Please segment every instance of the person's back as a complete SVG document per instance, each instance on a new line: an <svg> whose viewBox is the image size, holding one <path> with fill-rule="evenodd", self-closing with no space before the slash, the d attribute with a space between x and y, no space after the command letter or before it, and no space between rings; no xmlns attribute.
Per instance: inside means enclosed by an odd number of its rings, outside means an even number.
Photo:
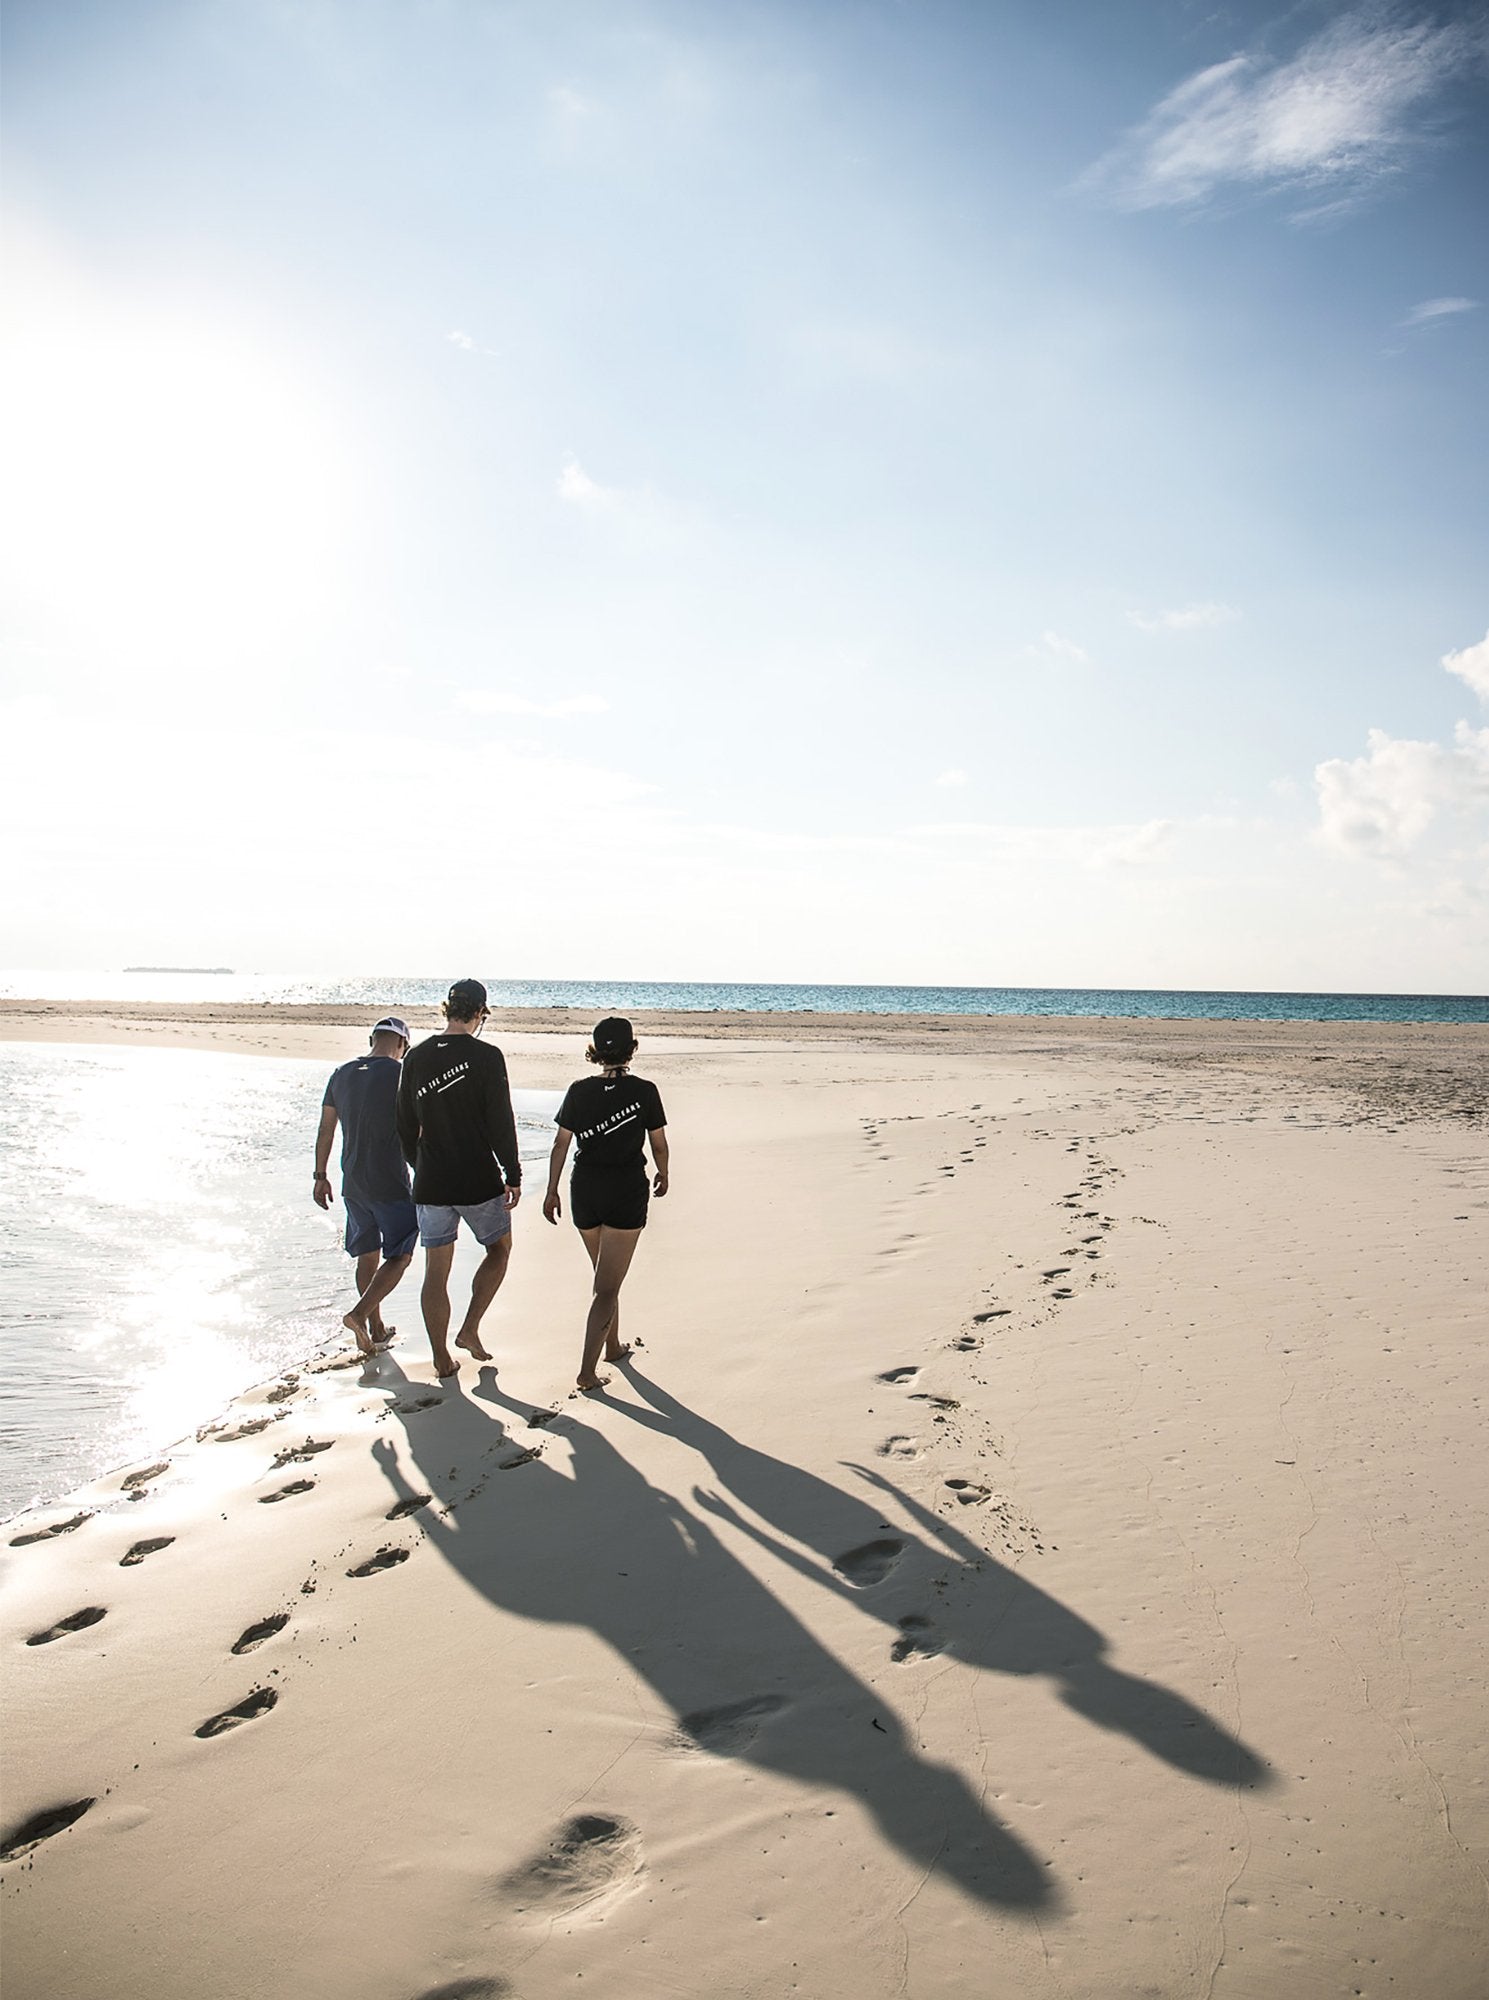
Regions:
<svg viewBox="0 0 1489 2000"><path fill-rule="evenodd" d="M426 1266L421 1302L437 1374L448 1378L459 1366L449 1347L449 1277L458 1230L463 1222L486 1253L473 1278L470 1304L454 1343L482 1362L492 1359L480 1340L480 1323L505 1275L511 1244L511 1213L520 1199L521 1167L505 1062L499 1050L479 1041L489 1011L485 986L471 978L453 983L444 1005L446 1028L411 1051L405 1059L397 1100L398 1137L414 1174L413 1191Z"/></svg>
<svg viewBox="0 0 1489 2000"><path fill-rule="evenodd" d="M468 1034L438 1034L414 1047L405 1059L398 1101L399 1131L405 1153L414 1169L413 1199L420 1204L474 1205L500 1196L506 1187L519 1184L521 1175L505 1060L500 1051Z"/></svg>
<svg viewBox="0 0 1489 2000"><path fill-rule="evenodd" d="M409 1176L396 1130L396 1108L401 1066L396 1056L371 1052L342 1065L331 1075L324 1098L338 1113L342 1138L341 1164L344 1196L368 1204L410 1200Z"/></svg>

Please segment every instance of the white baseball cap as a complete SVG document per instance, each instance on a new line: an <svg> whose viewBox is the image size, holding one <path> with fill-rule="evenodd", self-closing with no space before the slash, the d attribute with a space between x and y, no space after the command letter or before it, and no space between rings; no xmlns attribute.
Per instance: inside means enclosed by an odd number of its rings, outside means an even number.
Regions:
<svg viewBox="0 0 1489 2000"><path fill-rule="evenodd" d="M400 1017L388 1015L377 1022L371 1031L374 1035L381 1032L391 1032L402 1038L406 1042L412 1040L407 1025Z"/></svg>

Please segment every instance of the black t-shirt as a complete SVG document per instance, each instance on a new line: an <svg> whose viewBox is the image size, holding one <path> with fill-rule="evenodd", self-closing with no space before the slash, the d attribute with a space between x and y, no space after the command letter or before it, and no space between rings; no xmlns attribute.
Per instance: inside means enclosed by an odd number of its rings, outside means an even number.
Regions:
<svg viewBox="0 0 1489 2000"><path fill-rule="evenodd" d="M558 1126L574 1133L577 1145L576 1167L622 1167L641 1162L644 1134L665 1126L666 1116L655 1084L626 1074L618 1077L590 1076L571 1083L555 1119Z"/></svg>
<svg viewBox="0 0 1489 2000"><path fill-rule="evenodd" d="M397 1104L398 1135L406 1158L414 1169L413 1194L417 1202L444 1205L475 1205L500 1195L506 1186L520 1186L521 1170L506 1065L500 1050L468 1034L436 1035L413 1048L403 1061Z"/></svg>

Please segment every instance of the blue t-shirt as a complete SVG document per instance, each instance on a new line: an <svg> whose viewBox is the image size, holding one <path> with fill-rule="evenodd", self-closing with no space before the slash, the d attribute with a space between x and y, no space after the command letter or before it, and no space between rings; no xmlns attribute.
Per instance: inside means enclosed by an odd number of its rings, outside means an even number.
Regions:
<svg viewBox="0 0 1489 2000"><path fill-rule="evenodd" d="M369 1204L411 1200L408 1171L397 1134L395 1114L401 1063L395 1058L369 1054L344 1064L331 1075L323 1101L337 1110L342 1132L343 1195Z"/></svg>

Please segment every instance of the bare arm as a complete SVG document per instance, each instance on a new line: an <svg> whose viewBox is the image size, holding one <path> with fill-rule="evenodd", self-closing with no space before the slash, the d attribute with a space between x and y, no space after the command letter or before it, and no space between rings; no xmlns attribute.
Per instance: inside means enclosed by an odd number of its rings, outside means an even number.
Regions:
<svg viewBox="0 0 1489 2000"><path fill-rule="evenodd" d="M417 1152L419 1132L419 1119L415 1093L406 1071L400 1075L396 1101L395 1119L398 1137L405 1159L412 1170L417 1164Z"/></svg>
<svg viewBox="0 0 1489 2000"><path fill-rule="evenodd" d="M548 1222L556 1224L562 1212L562 1208L559 1187L562 1171L573 1137L572 1131L559 1127L550 1155L547 1191L544 1198L542 1211Z"/></svg>
<svg viewBox="0 0 1489 2000"><path fill-rule="evenodd" d="M519 1201L522 1176L516 1129L505 1062L499 1050L492 1049L498 1062L488 1067L486 1086L486 1104L488 1137L494 1153L501 1166L506 1187L505 1201L510 1209Z"/></svg>
<svg viewBox="0 0 1489 2000"><path fill-rule="evenodd" d="M313 1198L322 1209L329 1209L332 1199L332 1191L328 1175L329 1162L338 1122L338 1115L334 1104L323 1103L315 1147L315 1177L313 1185Z"/></svg>
<svg viewBox="0 0 1489 2000"><path fill-rule="evenodd" d="M669 1178L669 1151L665 1128L660 1127L648 1133L655 1171L653 1189L656 1196L660 1198L667 1193Z"/></svg>

